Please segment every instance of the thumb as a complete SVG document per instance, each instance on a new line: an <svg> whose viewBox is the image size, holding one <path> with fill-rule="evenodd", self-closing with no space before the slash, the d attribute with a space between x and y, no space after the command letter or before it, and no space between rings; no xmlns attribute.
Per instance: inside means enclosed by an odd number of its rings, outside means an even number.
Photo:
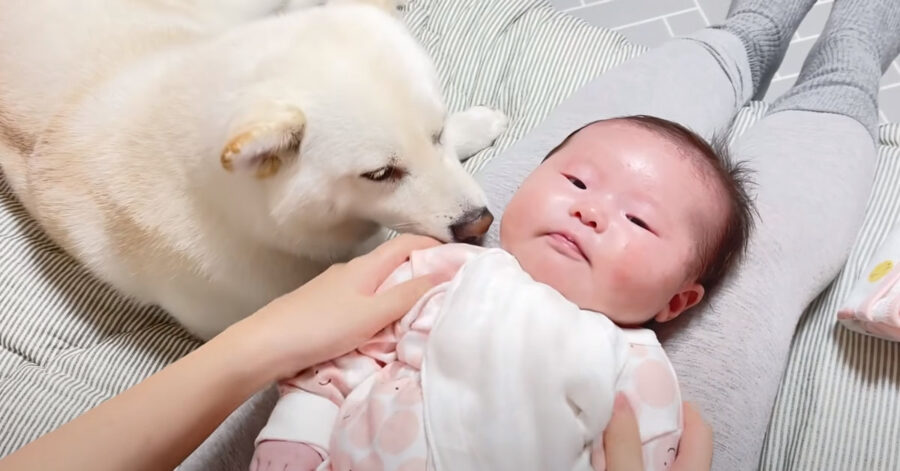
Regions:
<svg viewBox="0 0 900 471"><path fill-rule="evenodd" d="M684 429L676 458L672 470L681 471L710 470L712 465L713 445L713 432L697 410L691 403L684 403L683 411Z"/></svg>
<svg viewBox="0 0 900 471"><path fill-rule="evenodd" d="M616 398L612 417L603 435L603 440L607 467L607 471L628 471L644 469L642 462L642 456L641 441L636 418L625 396L620 393Z"/></svg>
<svg viewBox="0 0 900 471"><path fill-rule="evenodd" d="M429 290L441 282L439 277L431 275L425 275L408 280L376 295L374 299L375 301L377 315L384 324L389 323L401 317L410 310L421 297Z"/></svg>

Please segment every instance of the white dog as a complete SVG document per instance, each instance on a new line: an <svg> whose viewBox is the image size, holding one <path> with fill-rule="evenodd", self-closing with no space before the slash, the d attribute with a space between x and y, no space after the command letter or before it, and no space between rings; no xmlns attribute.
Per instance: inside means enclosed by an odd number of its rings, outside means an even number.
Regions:
<svg viewBox="0 0 900 471"><path fill-rule="evenodd" d="M379 7L349 3L292 11L293 7L316 2L273 0L84 0L76 2L45 0L5 0L0 21L0 166L20 200L53 238L101 278L141 301L161 305L192 332L206 339L320 272L330 262L347 258L378 241L383 227L426 234L445 240L467 240L482 234L491 223L483 192L461 166L457 153L470 153L488 145L507 125L503 114L479 107L446 118L439 85L431 60L396 18ZM370 0L393 8L391 0Z"/></svg>

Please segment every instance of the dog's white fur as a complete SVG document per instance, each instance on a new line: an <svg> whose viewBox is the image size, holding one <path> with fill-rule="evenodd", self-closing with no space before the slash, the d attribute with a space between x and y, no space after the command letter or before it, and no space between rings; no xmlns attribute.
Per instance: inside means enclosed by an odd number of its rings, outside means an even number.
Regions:
<svg viewBox="0 0 900 471"><path fill-rule="evenodd" d="M330 262L347 258L380 239L381 227L424 233L449 241L451 226L485 206L485 196L458 161L457 150L474 151L489 144L505 127L504 115L479 107L447 119L433 64L397 19L372 5L346 4L303 9L317 0L83 0L75 3L46 0L6 0L0 18L0 166L20 200L53 238L101 278L142 301L161 305L192 332L206 339L320 272ZM383 176L388 165L394 178L375 183L361 175ZM445 133L453 142L438 139L446 121L460 126ZM391 0L369 0L391 6Z"/></svg>

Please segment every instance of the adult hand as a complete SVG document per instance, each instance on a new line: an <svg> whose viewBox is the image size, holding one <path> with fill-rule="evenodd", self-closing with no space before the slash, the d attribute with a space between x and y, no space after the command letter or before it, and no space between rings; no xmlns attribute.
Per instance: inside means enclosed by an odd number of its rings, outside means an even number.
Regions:
<svg viewBox="0 0 900 471"><path fill-rule="evenodd" d="M249 341L265 339L265 349L272 354L270 359L275 379L291 377L303 368L347 353L374 335L381 329L410 310L418 299L441 280L428 276L413 279L376 294L376 290L394 270L408 259L411 252L440 245L438 241L424 236L402 235L381 245L371 252L356 258L347 263L334 265L320 275L294 291L275 300L253 315L233 326L223 334L232 339Z"/></svg>
<svg viewBox="0 0 900 471"><path fill-rule="evenodd" d="M644 469L641 450L641 444L636 417L624 396L619 395L616 400L613 415L603 435L607 471L631 471ZM707 471L711 469L713 442L712 430L692 404L685 401L683 408L684 422L684 430L680 441L678 454L672 467L672 471Z"/></svg>

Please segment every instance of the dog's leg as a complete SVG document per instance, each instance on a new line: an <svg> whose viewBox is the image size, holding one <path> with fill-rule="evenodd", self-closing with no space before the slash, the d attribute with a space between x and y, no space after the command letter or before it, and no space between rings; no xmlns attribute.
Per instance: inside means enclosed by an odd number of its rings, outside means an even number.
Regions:
<svg viewBox="0 0 900 471"><path fill-rule="evenodd" d="M452 114L446 121L444 131L441 139L443 144L450 147L456 154L460 160L465 160L481 150L490 146L506 129L508 125L508 119L504 113L487 107L477 106Z"/></svg>

